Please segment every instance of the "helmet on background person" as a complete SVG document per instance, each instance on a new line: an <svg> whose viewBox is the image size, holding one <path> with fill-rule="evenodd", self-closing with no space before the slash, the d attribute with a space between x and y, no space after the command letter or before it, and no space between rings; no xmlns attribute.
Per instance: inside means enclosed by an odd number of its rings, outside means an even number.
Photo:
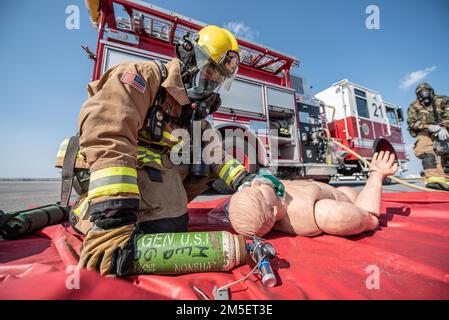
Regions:
<svg viewBox="0 0 449 320"><path fill-rule="evenodd" d="M210 97L213 93L217 93L222 86L227 90L229 90L237 72L240 63L239 46L236 39L232 33L225 29L212 25L205 27L192 37L189 33L176 45L176 54L183 64L182 69L184 83L188 96L191 101L201 101Z"/></svg>
<svg viewBox="0 0 449 320"><path fill-rule="evenodd" d="M434 97L434 91L432 87L427 83L421 83L416 87L415 91L418 101L422 104L426 106L430 106L432 102Z"/></svg>

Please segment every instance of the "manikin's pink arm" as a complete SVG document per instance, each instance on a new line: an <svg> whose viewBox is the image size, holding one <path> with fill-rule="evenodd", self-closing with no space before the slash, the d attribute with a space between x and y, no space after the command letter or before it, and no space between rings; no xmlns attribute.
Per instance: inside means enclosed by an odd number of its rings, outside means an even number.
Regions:
<svg viewBox="0 0 449 320"><path fill-rule="evenodd" d="M383 181L385 177L394 175L399 167L395 162L395 155L388 152L381 151L379 154L375 154L369 169L370 171L370 175L365 186L355 200L354 204L359 207L378 217L379 217L381 208L381 198Z"/></svg>
<svg viewBox="0 0 449 320"><path fill-rule="evenodd" d="M394 164L394 155L382 152L374 155L370 168L370 176L363 190L358 194L354 189L341 187L337 189L331 186L316 182L298 181L283 181L286 189L286 199L278 199L271 185L259 181L235 194L231 198L229 205L229 220L236 231L241 234L263 236L272 229L283 232L305 236L313 236L325 233L341 236L353 235L376 229L378 225L378 218L380 214L382 183L385 177L394 174L397 170L397 164Z"/></svg>
<svg viewBox="0 0 449 320"><path fill-rule="evenodd" d="M323 199L316 201L314 208L314 217L317 228L316 232L309 229L303 235L309 236L321 233L325 233L342 236L353 235L376 229L378 225L378 218L380 214L382 186L383 180L386 176L393 175L397 170L397 164L393 164L395 159L393 154L382 152L374 155L370 169L370 175L365 186L358 196L354 189L348 188L337 188L347 196L347 200ZM290 232L294 229L298 235L301 231L301 227L294 222L303 223L303 221L295 219L288 214L297 214L299 210L286 210L289 211L284 219L288 219L288 224L281 220L276 224L275 229L279 231Z"/></svg>
<svg viewBox="0 0 449 320"><path fill-rule="evenodd" d="M367 211L354 204L330 199L324 199L317 202L315 206L315 220L317 225L321 232L334 235L343 236L353 235L376 229L378 225L378 218Z"/></svg>

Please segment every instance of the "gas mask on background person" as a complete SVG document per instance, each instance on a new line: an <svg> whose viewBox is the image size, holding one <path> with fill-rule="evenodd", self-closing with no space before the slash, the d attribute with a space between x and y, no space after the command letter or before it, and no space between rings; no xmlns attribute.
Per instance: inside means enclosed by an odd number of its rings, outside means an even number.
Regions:
<svg viewBox="0 0 449 320"><path fill-rule="evenodd" d="M434 97L433 90L432 90L428 88L423 88L417 92L417 98L419 102L425 106L430 106L432 103Z"/></svg>

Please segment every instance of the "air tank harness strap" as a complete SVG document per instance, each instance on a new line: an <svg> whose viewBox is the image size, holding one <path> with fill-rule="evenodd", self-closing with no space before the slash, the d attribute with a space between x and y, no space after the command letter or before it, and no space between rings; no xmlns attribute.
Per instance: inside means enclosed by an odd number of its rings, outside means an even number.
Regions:
<svg viewBox="0 0 449 320"><path fill-rule="evenodd" d="M62 167L61 192L61 199L60 206L66 208L68 207L71 194L74 176L74 171L77 154L79 150L79 138L77 135L70 137L65 154Z"/></svg>

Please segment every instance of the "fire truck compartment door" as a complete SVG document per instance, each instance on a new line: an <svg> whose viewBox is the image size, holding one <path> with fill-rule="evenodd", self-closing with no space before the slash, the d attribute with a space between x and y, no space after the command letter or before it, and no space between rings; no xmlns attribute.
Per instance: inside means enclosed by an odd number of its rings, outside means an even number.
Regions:
<svg viewBox="0 0 449 320"><path fill-rule="evenodd" d="M233 82L229 91L224 90L220 90L220 94L222 101L222 106L230 109L256 113L259 114L265 114L264 110L263 95L262 86L257 84L239 79L235 79Z"/></svg>
<svg viewBox="0 0 449 320"><path fill-rule="evenodd" d="M267 87L267 97L268 105L286 109L295 110L295 97L293 92L283 90L269 87Z"/></svg>
<svg viewBox="0 0 449 320"><path fill-rule="evenodd" d="M114 48L106 47L104 57L102 69L102 74L110 68L122 63L130 61L146 61L155 60L149 57L140 55L135 53L122 51ZM164 62L166 60L160 59L160 60Z"/></svg>

